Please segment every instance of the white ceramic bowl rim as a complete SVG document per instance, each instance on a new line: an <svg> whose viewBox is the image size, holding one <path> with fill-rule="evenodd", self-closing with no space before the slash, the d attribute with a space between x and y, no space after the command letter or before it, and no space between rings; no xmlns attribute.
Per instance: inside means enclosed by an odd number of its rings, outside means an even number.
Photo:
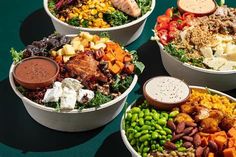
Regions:
<svg viewBox="0 0 236 157"><path fill-rule="evenodd" d="M188 63L184 63L180 61L176 58L164 50L164 48L163 44L161 44L157 39L156 41L158 44L160 48L161 49L169 56L173 58L178 62L182 64L182 65L192 69L195 70L206 73L217 74L215 75L220 74L218 75L225 74L231 74L236 73L236 70L224 70L220 71L209 69L202 68L200 67L194 66ZM156 34L154 30L155 35L156 37Z"/></svg>
<svg viewBox="0 0 236 157"><path fill-rule="evenodd" d="M92 31L96 32L97 31L102 31L100 32L105 31L103 32L109 31L121 29L131 26L140 22L141 21L143 21L145 19L151 14L155 7L156 0L152 0L152 2L150 10L144 14L144 15L137 19L133 21L123 25L119 26L112 27L108 28L86 28L73 26L61 21L53 15L52 14L49 10L48 7L48 0L44 0L44 8L46 12L50 17L58 22L63 25L73 29L78 29L82 31Z"/></svg>
<svg viewBox="0 0 236 157"><path fill-rule="evenodd" d="M132 154L135 154L135 156L140 157L141 157L134 149L130 144L125 134L125 131L123 127L124 120L124 116L131 107L134 104L129 105L129 106L124 113L121 120L120 127L122 137L123 141L128 149L130 151L131 151ZM224 93L217 90L212 89L208 88L208 90L219 95L225 96L231 100L235 102L236 100L236 98L235 98ZM189 85L190 89L195 89L206 90L206 88L205 87L197 86L190 86Z"/></svg>
<svg viewBox="0 0 236 157"><path fill-rule="evenodd" d="M129 94L135 86L137 82L138 78L138 76L136 75L134 75L133 80L131 84L127 90L119 96L112 100L106 103L102 104L98 107L93 107L80 110L76 109L74 109L68 112L59 112L62 113L77 113L82 112L80 113L90 112L102 109L110 106L118 102ZM29 104L40 109L52 112L58 112L53 108L44 106L34 102L26 97L16 89L16 88L12 73L13 73L13 68L14 70L15 65L13 62L10 68L9 75L10 83L15 93L23 100Z"/></svg>

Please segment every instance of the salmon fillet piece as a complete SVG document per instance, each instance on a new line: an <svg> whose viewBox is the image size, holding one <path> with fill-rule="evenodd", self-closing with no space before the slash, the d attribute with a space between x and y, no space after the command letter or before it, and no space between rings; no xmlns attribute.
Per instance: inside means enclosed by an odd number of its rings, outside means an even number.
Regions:
<svg viewBox="0 0 236 157"><path fill-rule="evenodd" d="M133 17L137 17L141 15L141 10L135 0L111 0L113 6L118 9Z"/></svg>

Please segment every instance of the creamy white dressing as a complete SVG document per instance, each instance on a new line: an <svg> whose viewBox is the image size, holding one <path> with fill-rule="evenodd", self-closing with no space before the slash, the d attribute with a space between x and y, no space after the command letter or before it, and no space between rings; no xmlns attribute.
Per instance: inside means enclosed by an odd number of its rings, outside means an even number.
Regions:
<svg viewBox="0 0 236 157"><path fill-rule="evenodd" d="M162 76L164 77L156 77L152 79L146 84L145 89L148 96L157 101L165 103L174 103L179 102L183 100L188 97L190 90L188 86L182 81L178 79L172 77L168 77Z"/></svg>
<svg viewBox="0 0 236 157"><path fill-rule="evenodd" d="M180 0L179 2L179 6L183 9L188 12L197 13L206 13L213 10L215 7L215 2L214 4L213 0Z"/></svg>

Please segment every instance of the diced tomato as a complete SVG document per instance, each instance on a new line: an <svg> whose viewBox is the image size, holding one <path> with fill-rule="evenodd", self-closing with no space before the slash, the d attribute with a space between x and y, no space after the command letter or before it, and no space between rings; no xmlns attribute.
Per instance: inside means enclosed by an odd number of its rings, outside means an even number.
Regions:
<svg viewBox="0 0 236 157"><path fill-rule="evenodd" d="M158 24L157 23L156 30L167 29L168 29L169 25L168 23L163 22Z"/></svg>
<svg viewBox="0 0 236 157"><path fill-rule="evenodd" d="M192 20L195 16L195 15L191 13L187 13L187 12L183 14L182 17L183 20Z"/></svg>
<svg viewBox="0 0 236 157"><path fill-rule="evenodd" d="M165 15L171 18L173 15L173 9L172 8L168 8L165 13Z"/></svg>
<svg viewBox="0 0 236 157"><path fill-rule="evenodd" d="M167 45L169 39L168 38L168 31L164 29L162 29L158 31L158 35L162 44L165 45Z"/></svg>
<svg viewBox="0 0 236 157"><path fill-rule="evenodd" d="M159 17L158 15L157 22L160 23L169 23L171 19L171 18L166 15L160 15Z"/></svg>
<svg viewBox="0 0 236 157"><path fill-rule="evenodd" d="M178 22L176 21L171 21L169 24L169 31L176 31L178 28Z"/></svg>

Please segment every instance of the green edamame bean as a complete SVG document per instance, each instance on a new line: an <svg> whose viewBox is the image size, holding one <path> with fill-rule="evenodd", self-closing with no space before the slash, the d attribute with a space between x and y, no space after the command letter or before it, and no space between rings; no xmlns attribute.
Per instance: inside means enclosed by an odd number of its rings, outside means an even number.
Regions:
<svg viewBox="0 0 236 157"><path fill-rule="evenodd" d="M134 133L132 133L128 135L128 139L129 141L133 139L134 137Z"/></svg>
<svg viewBox="0 0 236 157"><path fill-rule="evenodd" d="M148 147L144 147L143 150L144 153L146 153L151 149Z"/></svg>
<svg viewBox="0 0 236 157"><path fill-rule="evenodd" d="M127 131L127 133L131 133L138 132L132 128L128 128Z"/></svg>
<svg viewBox="0 0 236 157"><path fill-rule="evenodd" d="M156 148L155 144L152 144L151 146L151 150L155 150Z"/></svg>
<svg viewBox="0 0 236 157"><path fill-rule="evenodd" d="M165 118L160 118L162 119L158 119L157 122L158 124L163 126L166 125L167 121Z"/></svg>
<svg viewBox="0 0 236 157"><path fill-rule="evenodd" d="M153 114L153 119L157 121L160 117L160 113L159 115L157 112Z"/></svg>
<svg viewBox="0 0 236 157"><path fill-rule="evenodd" d="M166 132L164 130L160 130L159 133L162 135L166 135Z"/></svg>
<svg viewBox="0 0 236 157"><path fill-rule="evenodd" d="M144 146L148 146L149 145L149 141L144 141Z"/></svg>
<svg viewBox="0 0 236 157"><path fill-rule="evenodd" d="M146 126L147 125L151 125L151 122L147 120L148 121L145 121Z"/></svg>
<svg viewBox="0 0 236 157"><path fill-rule="evenodd" d="M156 130L156 129L153 125L151 128L152 131Z"/></svg>
<svg viewBox="0 0 236 157"><path fill-rule="evenodd" d="M152 136L148 134L144 134L146 135L142 135L139 139L140 142L145 142L143 141L150 140L148 139Z"/></svg>
<svg viewBox="0 0 236 157"><path fill-rule="evenodd" d="M136 139L132 139L130 143L132 146L136 144Z"/></svg>
<svg viewBox="0 0 236 157"><path fill-rule="evenodd" d="M140 118L144 117L144 113L145 112L141 111L139 113L139 118Z"/></svg>
<svg viewBox="0 0 236 157"><path fill-rule="evenodd" d="M160 152L163 152L163 148L160 146L158 148L157 146L157 150Z"/></svg>
<svg viewBox="0 0 236 157"><path fill-rule="evenodd" d="M167 135L167 139L172 139L172 135Z"/></svg>
<svg viewBox="0 0 236 157"><path fill-rule="evenodd" d="M127 113L126 118L126 120L129 120L127 121L131 120L132 116L132 114L131 113Z"/></svg>
<svg viewBox="0 0 236 157"><path fill-rule="evenodd" d="M180 147L176 149L180 152L185 152L186 150L186 148L184 147Z"/></svg>
<svg viewBox="0 0 236 157"><path fill-rule="evenodd" d="M152 136L151 134L152 139L157 139L159 134L156 132L152 132Z"/></svg>
<svg viewBox="0 0 236 157"><path fill-rule="evenodd" d="M159 124L155 124L156 129L158 130L162 130L162 128Z"/></svg>
<svg viewBox="0 0 236 157"><path fill-rule="evenodd" d="M138 138L142 135L141 132L136 132L138 133L135 133L134 137L137 138Z"/></svg>
<svg viewBox="0 0 236 157"><path fill-rule="evenodd" d="M147 125L143 125L141 128L141 130L150 130L151 128L151 126Z"/></svg>
<svg viewBox="0 0 236 157"><path fill-rule="evenodd" d="M145 146L146 145L142 144L141 145L138 150L138 152L142 153L143 149Z"/></svg>
<svg viewBox="0 0 236 157"><path fill-rule="evenodd" d="M174 118L172 117L176 117L179 113L180 112L176 110L171 112L170 111L169 117Z"/></svg>
<svg viewBox="0 0 236 157"><path fill-rule="evenodd" d="M150 115L150 113L149 109L144 109L144 115L146 116Z"/></svg>
<svg viewBox="0 0 236 157"><path fill-rule="evenodd" d="M136 122L132 122L131 125L131 127L135 127L137 123Z"/></svg>
<svg viewBox="0 0 236 157"><path fill-rule="evenodd" d="M152 116L145 116L145 120L149 120L148 121L152 120Z"/></svg>
<svg viewBox="0 0 236 157"><path fill-rule="evenodd" d="M154 109L151 109L151 113L156 113L158 112Z"/></svg>
<svg viewBox="0 0 236 157"><path fill-rule="evenodd" d="M166 140L168 138L164 135L163 135L159 137L159 139L164 140Z"/></svg>
<svg viewBox="0 0 236 157"><path fill-rule="evenodd" d="M172 131L168 128L164 127L166 128L163 128L166 133L168 134L172 134Z"/></svg>
<svg viewBox="0 0 236 157"><path fill-rule="evenodd" d="M140 131L142 129L138 126L136 126L133 128L137 131Z"/></svg>
<svg viewBox="0 0 236 157"><path fill-rule="evenodd" d="M136 113L135 112L132 116L131 121L134 122L138 119L138 114Z"/></svg>
<svg viewBox="0 0 236 157"><path fill-rule="evenodd" d="M167 120L169 115L167 115L169 114L165 112L161 112L161 117L166 119Z"/></svg>
<svg viewBox="0 0 236 157"><path fill-rule="evenodd" d="M150 131L146 130L142 130L140 133L143 135L144 134L146 134Z"/></svg>
<svg viewBox="0 0 236 157"><path fill-rule="evenodd" d="M142 118L139 119L139 124L140 126L144 125L144 119Z"/></svg>
<svg viewBox="0 0 236 157"><path fill-rule="evenodd" d="M138 107L133 107L131 110L132 113L138 113L142 110Z"/></svg>
<svg viewBox="0 0 236 157"><path fill-rule="evenodd" d="M147 153L143 153L142 156L143 157L147 157L148 154Z"/></svg>
<svg viewBox="0 0 236 157"><path fill-rule="evenodd" d="M160 142L159 142L161 146L165 144L166 140L160 140Z"/></svg>

